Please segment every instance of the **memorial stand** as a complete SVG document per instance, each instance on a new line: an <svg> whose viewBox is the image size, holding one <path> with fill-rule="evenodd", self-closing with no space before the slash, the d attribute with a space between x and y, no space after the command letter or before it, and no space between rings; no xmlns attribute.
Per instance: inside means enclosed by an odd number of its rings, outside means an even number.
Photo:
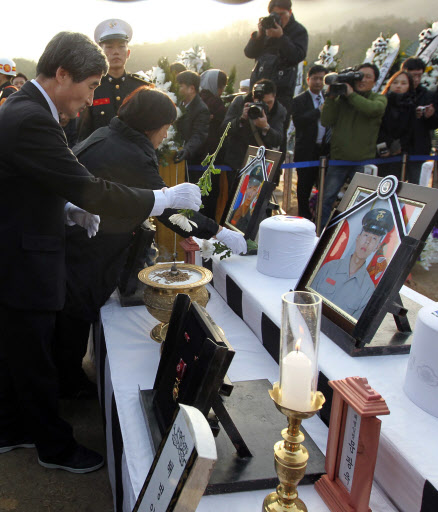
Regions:
<svg viewBox="0 0 438 512"><path fill-rule="evenodd" d="M196 251L199 251L199 245L194 241L192 237L187 237L189 238L184 239L180 242L180 246L183 248L184 252L184 262L190 264L195 264L195 255Z"/></svg>
<svg viewBox="0 0 438 512"><path fill-rule="evenodd" d="M369 386L367 379L358 377L349 377L343 380L329 381L329 385L334 389L331 411L325 467L327 473L315 484L315 488L332 512L371 512L369 502L378 450L381 424L381 420L377 419L376 415L386 415L390 413L385 401L381 396Z"/></svg>

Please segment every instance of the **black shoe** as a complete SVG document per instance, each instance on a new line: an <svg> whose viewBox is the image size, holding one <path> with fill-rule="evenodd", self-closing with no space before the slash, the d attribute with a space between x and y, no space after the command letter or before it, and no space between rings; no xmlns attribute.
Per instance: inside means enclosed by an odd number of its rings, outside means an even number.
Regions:
<svg viewBox="0 0 438 512"><path fill-rule="evenodd" d="M61 457L59 456L46 458L45 460L38 459L39 464L48 469L62 469L74 473L81 474L91 472L100 469L104 464L104 459L100 454L81 445L77 445L73 453L68 456Z"/></svg>
<svg viewBox="0 0 438 512"><path fill-rule="evenodd" d="M0 453L5 453L17 448L35 448L35 444L28 438L24 437L23 438L6 441L1 440L0 443Z"/></svg>
<svg viewBox="0 0 438 512"><path fill-rule="evenodd" d="M83 381L76 384L68 386L64 385L61 388L60 394L59 398L66 400L92 400L98 398L98 393L96 384L93 383L87 380L88 381Z"/></svg>

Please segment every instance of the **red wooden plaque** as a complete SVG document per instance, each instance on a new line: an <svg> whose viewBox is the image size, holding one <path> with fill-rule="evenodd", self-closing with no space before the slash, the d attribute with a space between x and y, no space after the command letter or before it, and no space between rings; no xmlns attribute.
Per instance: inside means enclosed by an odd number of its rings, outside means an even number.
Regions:
<svg viewBox="0 0 438 512"><path fill-rule="evenodd" d="M381 422L376 416L390 413L385 401L381 396L369 386L367 379L358 377L350 377L346 379L328 382L334 391L331 412L325 467L327 473L314 485L317 491L332 512L370 512L369 503L379 441Z"/></svg>
<svg viewBox="0 0 438 512"><path fill-rule="evenodd" d="M195 252L199 250L199 245L194 241L192 237L188 237L188 238L182 240L180 243L181 246L184 250L185 255L184 259L184 263L195 264Z"/></svg>

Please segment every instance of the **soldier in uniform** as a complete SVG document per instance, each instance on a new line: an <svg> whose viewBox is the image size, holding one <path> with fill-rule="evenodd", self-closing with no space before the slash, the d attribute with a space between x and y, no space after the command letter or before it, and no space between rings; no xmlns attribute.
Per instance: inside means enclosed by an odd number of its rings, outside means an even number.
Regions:
<svg viewBox="0 0 438 512"><path fill-rule="evenodd" d="M389 210L382 208L375 208L366 213L362 220L362 230L356 239L353 253L341 259L329 261L319 270L310 286L325 298L356 319L360 317L375 289L374 283L368 273L366 263L367 258L376 251L386 234L392 230L394 224L392 214Z"/></svg>
<svg viewBox="0 0 438 512"><path fill-rule="evenodd" d="M0 58L0 105L2 105L6 100L8 96L9 96L18 90L16 87L11 84L11 78L16 76L16 65L14 61L10 59L6 58Z"/></svg>
<svg viewBox="0 0 438 512"><path fill-rule="evenodd" d="M135 74L126 73L125 66L130 54L128 45L132 37L132 27L124 21L119 19L110 19L102 22L95 29L94 38L97 44L101 46L109 62L109 69L108 74L102 77L101 84L95 91L93 105L83 112L78 121L78 141L82 141L97 129L109 125L110 120L117 115L118 110L126 96L142 85L149 84L143 78Z"/></svg>

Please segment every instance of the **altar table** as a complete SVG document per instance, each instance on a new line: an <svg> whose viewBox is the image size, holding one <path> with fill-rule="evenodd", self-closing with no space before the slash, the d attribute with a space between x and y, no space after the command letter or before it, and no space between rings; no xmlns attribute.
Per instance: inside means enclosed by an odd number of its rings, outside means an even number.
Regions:
<svg viewBox="0 0 438 512"><path fill-rule="evenodd" d="M96 364L98 373L99 393L104 414L107 443L107 463L114 500L115 512L131 512L153 460L153 453L138 397L138 389L152 389L160 355L159 345L150 339L149 332L156 322L143 306L121 308L115 293L101 310L102 328L95 331ZM209 286L211 297L206 309L223 329L236 354L230 367L228 375L232 381L266 378L273 382L279 379L279 367L248 326L230 308L213 287ZM197 512L252 512L261 510L263 499L271 490L256 491L202 497ZM302 423L305 429L324 453L327 439L327 426L316 416ZM300 496L308 506L309 511L326 512L327 508L313 487L313 485L298 487ZM397 510L377 485L372 488L371 507L374 511L391 512ZM278 438L282 439L279 431Z"/></svg>
<svg viewBox="0 0 438 512"><path fill-rule="evenodd" d="M375 474L375 479L386 493L401 510L408 512L420 512L438 511L438 419L419 408L404 394L403 387L409 355L399 355L352 357L348 355L321 332L319 359L320 380L335 380L353 376L365 377L373 388L385 399L391 415L381 417L382 425L380 442ZM225 261L215 257L205 264L213 270L215 288L231 307L255 333L259 341L268 351L274 359L278 360L278 338L281 321L281 295L294 288L299 280L275 278L261 274L256 270L257 256L233 256ZM405 296L423 306L434 304L431 300L404 286L401 290L402 300ZM198 254L197 263L202 264Z"/></svg>

